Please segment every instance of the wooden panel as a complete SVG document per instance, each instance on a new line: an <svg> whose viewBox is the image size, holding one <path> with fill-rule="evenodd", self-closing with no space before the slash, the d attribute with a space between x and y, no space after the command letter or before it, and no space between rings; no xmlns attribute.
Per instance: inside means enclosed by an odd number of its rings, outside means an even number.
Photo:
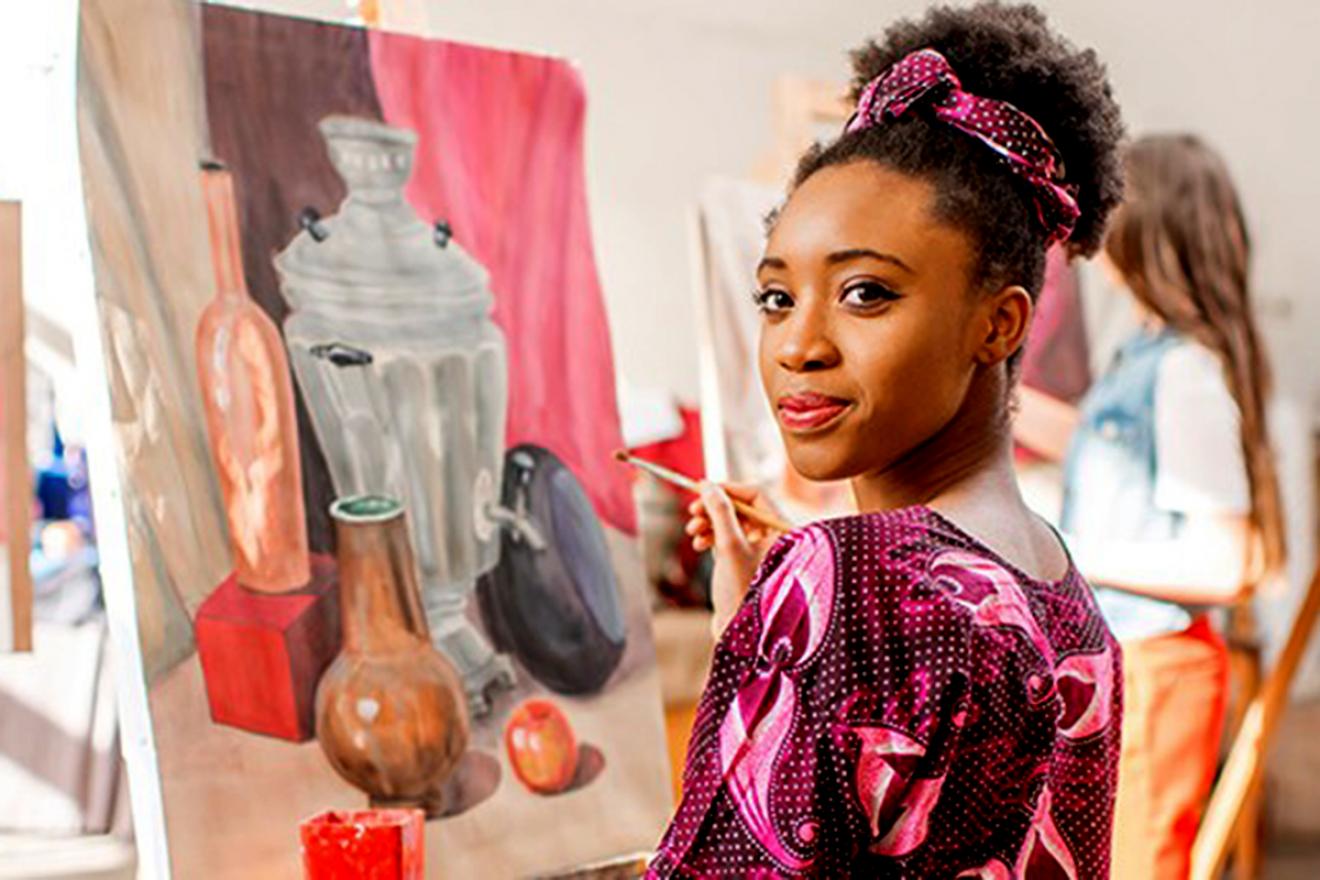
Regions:
<svg viewBox="0 0 1320 880"><path fill-rule="evenodd" d="M24 316L21 275L21 208L16 202L0 202L0 505L0 550L0 560L7 560L8 600L0 603L0 650L31 651L32 586L28 566L28 543L30 531L31 475L26 452L26 429L24 334Z"/></svg>

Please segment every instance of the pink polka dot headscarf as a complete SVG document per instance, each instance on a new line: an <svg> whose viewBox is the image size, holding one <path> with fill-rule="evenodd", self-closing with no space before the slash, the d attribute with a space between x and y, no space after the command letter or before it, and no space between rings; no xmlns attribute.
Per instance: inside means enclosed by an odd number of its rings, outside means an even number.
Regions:
<svg viewBox="0 0 1320 880"><path fill-rule="evenodd" d="M981 97L965 92L946 58L938 51L927 48L910 53L869 83L860 96L855 112L844 131L856 132L899 117L918 104L928 105L938 119L980 140L999 155L1009 169L1032 185L1038 217L1048 233L1047 246L1069 238L1079 215L1075 185L1063 183L1063 160L1050 138L1035 120L1008 102Z"/></svg>

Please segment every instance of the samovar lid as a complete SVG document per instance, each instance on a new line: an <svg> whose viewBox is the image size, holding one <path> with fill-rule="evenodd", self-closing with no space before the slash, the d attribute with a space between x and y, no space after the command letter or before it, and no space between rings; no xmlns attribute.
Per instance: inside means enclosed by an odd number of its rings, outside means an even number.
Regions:
<svg viewBox="0 0 1320 880"><path fill-rule="evenodd" d="M329 116L318 123L332 163L349 190L336 215L322 219L309 209L300 219L303 229L275 259L285 296L294 308L323 301L421 305L434 303L445 308L488 312L493 304L486 270L451 239L445 224L427 225L404 199L404 187L412 170L416 133L372 120L345 116Z"/></svg>

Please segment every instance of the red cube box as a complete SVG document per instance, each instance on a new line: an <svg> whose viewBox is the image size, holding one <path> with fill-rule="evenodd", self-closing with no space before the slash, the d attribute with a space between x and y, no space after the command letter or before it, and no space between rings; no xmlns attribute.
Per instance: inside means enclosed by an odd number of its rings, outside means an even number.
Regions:
<svg viewBox="0 0 1320 880"><path fill-rule="evenodd" d="M232 574L202 603L195 620L195 637L213 722L300 743L314 736L315 689L323 672L339 651L342 638L335 562L332 556L312 555L312 580L304 589L284 594L262 594L243 588Z"/></svg>
<svg viewBox="0 0 1320 880"><path fill-rule="evenodd" d="M419 809L371 809L356 811L327 811L305 820L300 827L305 880L424 880L424 812Z"/></svg>

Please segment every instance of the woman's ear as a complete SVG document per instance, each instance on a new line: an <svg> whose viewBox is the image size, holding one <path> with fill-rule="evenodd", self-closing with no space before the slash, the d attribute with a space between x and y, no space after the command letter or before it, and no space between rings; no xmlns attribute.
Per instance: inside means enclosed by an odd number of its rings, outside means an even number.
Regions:
<svg viewBox="0 0 1320 880"><path fill-rule="evenodd" d="M988 297L984 303L982 313L985 332L975 353L976 361L982 365L991 366L1007 360L1024 344L1034 310L1034 303L1026 289L1018 285L1010 285Z"/></svg>

